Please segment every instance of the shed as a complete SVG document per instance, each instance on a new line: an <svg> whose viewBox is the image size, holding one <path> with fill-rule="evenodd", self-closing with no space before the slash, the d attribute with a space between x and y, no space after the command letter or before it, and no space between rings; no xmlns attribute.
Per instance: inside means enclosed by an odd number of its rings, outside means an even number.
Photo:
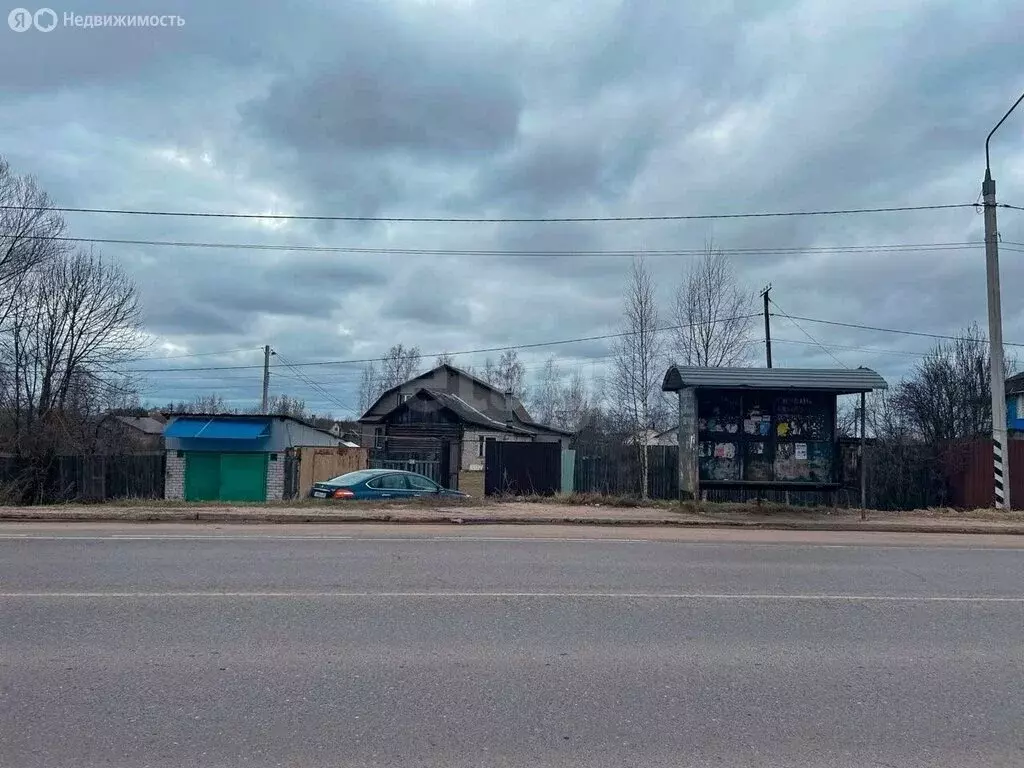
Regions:
<svg viewBox="0 0 1024 768"><path fill-rule="evenodd" d="M662 389L679 393L679 470L681 498L697 498L704 489L834 490L839 484L841 461L836 425L837 395L861 394L888 387L885 381L877 372L867 368L847 369L723 368L671 366L666 373Z"/></svg>
<svg viewBox="0 0 1024 768"><path fill-rule="evenodd" d="M165 497L169 499L258 502L283 499L285 480L285 456L298 447L335 447L345 444L339 437L293 417L215 414L211 415L182 414L172 417L164 432L166 455Z"/></svg>

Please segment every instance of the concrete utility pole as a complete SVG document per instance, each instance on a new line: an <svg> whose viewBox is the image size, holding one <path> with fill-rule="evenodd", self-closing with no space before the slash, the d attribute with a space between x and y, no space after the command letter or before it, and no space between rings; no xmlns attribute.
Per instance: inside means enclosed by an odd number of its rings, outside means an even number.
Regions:
<svg viewBox="0 0 1024 768"><path fill-rule="evenodd" d="M996 208L996 188L990 167L989 144L993 135L1024 98L1023 93L1004 115L988 135L985 143L986 169L982 189L984 205L984 214L989 331L994 475L994 495L996 507L1010 509L1011 505L1006 419L1005 384L1001 314L1000 280L998 256L998 234Z"/></svg>
<svg viewBox="0 0 1024 768"><path fill-rule="evenodd" d="M761 293L764 301L765 346L766 350L766 356L767 368L772 368L771 338L770 335L770 318L769 307L770 299L769 294L772 288L772 284L768 284Z"/></svg>
<svg viewBox="0 0 1024 768"><path fill-rule="evenodd" d="M267 414L269 406L269 393L270 371L270 358L272 353L270 345L264 345L264 365L261 409L261 413Z"/></svg>

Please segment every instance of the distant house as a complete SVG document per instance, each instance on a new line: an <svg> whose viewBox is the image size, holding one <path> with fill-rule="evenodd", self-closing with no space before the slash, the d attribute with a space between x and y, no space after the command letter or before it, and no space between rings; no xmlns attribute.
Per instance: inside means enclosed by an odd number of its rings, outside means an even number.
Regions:
<svg viewBox="0 0 1024 768"><path fill-rule="evenodd" d="M1006 379L1005 384L1007 429L1011 431L1011 437L1018 439L1024 439L1024 373L1019 373Z"/></svg>
<svg viewBox="0 0 1024 768"><path fill-rule="evenodd" d="M653 429L644 430L643 443L648 446L671 446L678 445L678 427L674 426L668 429L660 431ZM632 435L626 437L623 442L627 445L634 445L638 440Z"/></svg>
<svg viewBox="0 0 1024 768"><path fill-rule="evenodd" d="M150 452L163 450L163 434L166 424L166 418L160 412L154 411L144 415L128 415L112 413L107 414L100 419L97 430L97 441L102 452L116 453L129 452Z"/></svg>
<svg viewBox="0 0 1024 768"><path fill-rule="evenodd" d="M440 453L445 445L459 455L446 457L452 471L483 471L487 441L557 442L567 448L572 432L536 423L517 397L450 365L441 365L383 393L358 421L362 428L362 445L390 458L411 459Z"/></svg>
<svg viewBox="0 0 1024 768"><path fill-rule="evenodd" d="M358 421L334 421L327 428L330 433L338 437L353 446L358 446L362 438L362 427Z"/></svg>

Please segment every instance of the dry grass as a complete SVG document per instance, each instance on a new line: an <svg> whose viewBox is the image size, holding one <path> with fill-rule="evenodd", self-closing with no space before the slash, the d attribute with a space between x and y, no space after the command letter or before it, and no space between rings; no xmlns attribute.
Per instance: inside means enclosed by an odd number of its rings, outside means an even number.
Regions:
<svg viewBox="0 0 1024 768"><path fill-rule="evenodd" d="M860 518L862 511L858 508L789 505L771 502L730 503L726 502L681 502L673 500L642 500L634 496L605 496L598 494L559 494L552 496L522 496L490 497L505 504L526 503L553 504L588 507L643 509L654 509L706 516L719 519L781 516L814 519ZM978 509L931 508L914 510L868 510L868 518L874 520L887 519L920 518L955 520L979 520L1013 522L1024 522L1024 510L1003 511L995 509Z"/></svg>
<svg viewBox="0 0 1024 768"><path fill-rule="evenodd" d="M71 502L64 504L39 505L40 509L56 511L65 508L108 510L112 513L146 510L158 511L215 509L230 510L306 510L312 515L346 510L415 509L478 509L500 505L514 507L521 504L556 505L600 509L606 512L611 509L659 511L668 515L675 513L725 520L779 518L814 520L860 520L860 509L828 507L789 506L776 503L747 503L681 502L669 500L642 500L632 496L604 496L596 494L559 494L554 496L499 496L469 499L424 497L383 502L376 500L358 501L354 500L336 501L305 498L257 503L251 502L197 502L141 498L127 498L101 502ZM993 509L959 510L948 507L905 511L868 510L867 516L871 521L925 519L949 521L986 521L1024 523L1024 511L1005 512ZM0 508L25 508L14 504L0 502Z"/></svg>

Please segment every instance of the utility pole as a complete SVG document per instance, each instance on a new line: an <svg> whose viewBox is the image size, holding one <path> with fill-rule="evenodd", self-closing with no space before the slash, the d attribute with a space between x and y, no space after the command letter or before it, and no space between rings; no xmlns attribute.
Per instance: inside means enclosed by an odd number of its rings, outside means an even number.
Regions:
<svg viewBox="0 0 1024 768"><path fill-rule="evenodd" d="M270 345L264 345L264 365L261 410L261 414L267 414L269 406L270 361L272 352Z"/></svg>
<svg viewBox="0 0 1024 768"><path fill-rule="evenodd" d="M1009 510L1011 506L1006 417L1005 386L1001 313L1001 299L998 254L998 234L996 208L996 188L990 167L989 144L993 135L1024 98L1023 93L1004 115L988 135L985 143L986 169L982 187L984 207L988 315L989 327L991 396L995 506Z"/></svg>
<svg viewBox="0 0 1024 768"><path fill-rule="evenodd" d="M770 318L769 307L770 299L769 294L773 286L769 283L761 292L764 302L765 345L767 368L772 368L771 338L770 333Z"/></svg>

